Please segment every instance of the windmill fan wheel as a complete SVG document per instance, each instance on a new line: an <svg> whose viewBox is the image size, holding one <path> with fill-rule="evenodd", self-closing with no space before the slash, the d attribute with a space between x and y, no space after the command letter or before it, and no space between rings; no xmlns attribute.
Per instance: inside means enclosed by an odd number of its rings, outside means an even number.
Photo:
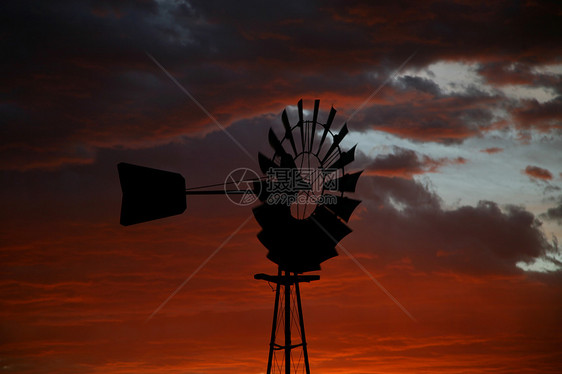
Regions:
<svg viewBox="0 0 562 374"><path fill-rule="evenodd" d="M345 123L336 135L331 130L336 111L332 106L325 124L318 122L319 100L315 101L312 120L304 120L302 99L298 103L298 122L294 125L290 124L286 109L281 116L285 134L280 140L271 128L267 139L275 152L271 158L259 153L260 170L268 177L256 186L256 191L260 191L259 198L262 204L252 210L255 218L262 228L257 238L268 250L268 258L279 266L281 270L297 273L320 270L320 264L330 258L337 256L336 246L351 230L346 224L360 201L346 197L345 193L354 192L361 172L346 173L345 168L354 160L355 146L344 152L339 145L349 132Z"/></svg>

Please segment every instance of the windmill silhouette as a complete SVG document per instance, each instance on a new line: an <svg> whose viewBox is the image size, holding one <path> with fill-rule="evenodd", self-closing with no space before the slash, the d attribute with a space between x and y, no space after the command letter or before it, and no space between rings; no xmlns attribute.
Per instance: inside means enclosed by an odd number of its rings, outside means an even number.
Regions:
<svg viewBox="0 0 562 374"><path fill-rule="evenodd" d="M345 169L354 159L355 146L347 151L341 151L340 144L348 133L347 123L335 135L331 128L337 111L332 107L325 123L318 122L319 100L315 100L312 120L304 120L302 99L298 103L298 123L291 125L286 110L281 113L284 135L280 140L271 128L267 137L274 152L272 158L258 153L260 168L265 177L250 180L252 188L245 190L234 189L206 190L197 187L186 189L185 179L177 173L124 163L117 164L122 190L121 224L126 226L183 213L186 209L186 195L255 194L262 204L252 209L254 216L262 229L257 235L259 240L268 250L267 258L278 266L277 275L257 274L253 278L276 284L272 327L269 348L267 373L294 373L304 371L309 374L310 370L299 283L319 280L320 276L303 273L320 270L322 262L338 255L335 246L352 231L346 224L360 201L343 195L354 191L361 172L346 173Z"/></svg>

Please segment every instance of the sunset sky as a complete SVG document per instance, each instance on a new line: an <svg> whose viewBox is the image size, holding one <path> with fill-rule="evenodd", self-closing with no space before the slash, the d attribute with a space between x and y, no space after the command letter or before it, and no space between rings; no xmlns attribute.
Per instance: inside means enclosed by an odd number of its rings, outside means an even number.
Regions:
<svg viewBox="0 0 562 374"><path fill-rule="evenodd" d="M265 373L274 294L266 282L253 280L254 273L276 273L256 235L261 228L251 216L251 207L235 206L225 196L188 197L186 214L128 227L119 226L121 194L116 164L126 162L182 173L189 187L222 182L235 168L246 167L258 171L257 153L273 154L266 137L270 128L282 135L281 111L286 108L294 124L298 99L302 98L308 119L315 99L320 99L320 122L325 122L331 106L338 110L334 124L336 131L347 121L350 131L342 148L358 147L351 171L365 170L353 197L363 201L348 224L354 230L341 243L366 271L344 253L323 263L319 281L301 286L312 373L331 374L416 373L560 373L562 369L562 254L557 238L562 238L562 6L554 1L344 1L189 1L185 0L101 1L4 1L0 7L2 55L0 117L0 373L136 373ZM369 273L413 316L413 320L369 277ZM219 251L185 284L186 280L220 247ZM177 294L157 310L176 289Z"/></svg>

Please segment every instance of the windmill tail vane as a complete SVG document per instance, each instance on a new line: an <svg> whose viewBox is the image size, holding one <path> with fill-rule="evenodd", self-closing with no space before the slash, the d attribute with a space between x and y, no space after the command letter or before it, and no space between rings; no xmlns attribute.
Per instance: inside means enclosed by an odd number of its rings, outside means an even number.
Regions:
<svg viewBox="0 0 562 374"><path fill-rule="evenodd" d="M332 106L325 122L318 121L320 101L315 99L312 119L305 119L302 100L297 103L298 120L292 125L286 110L282 112L283 135L279 137L271 128L267 137L273 151L272 156L257 154L262 177L253 171L253 178L247 178L245 171L242 178L228 180L224 183L188 188L182 174L125 163L118 163L118 170L122 193L122 201L120 223L127 226L185 213L187 195L252 195L251 203L259 201L259 205L251 210L261 230L256 237L268 251L267 258L278 266L277 275L256 274L254 278L277 284L267 373L290 373L300 367L304 373L310 374L299 283L319 280L319 275L306 275L302 273L320 270L323 262L338 255L335 246L352 230L346 225L360 201L344 195L354 192L362 171L349 173L345 169L354 161L356 146L344 151L341 146L349 131L346 123L336 134L332 128L336 112ZM293 358L292 351L301 349L302 365ZM242 181L250 188L242 189L238 188ZM222 189L207 189L222 186Z"/></svg>

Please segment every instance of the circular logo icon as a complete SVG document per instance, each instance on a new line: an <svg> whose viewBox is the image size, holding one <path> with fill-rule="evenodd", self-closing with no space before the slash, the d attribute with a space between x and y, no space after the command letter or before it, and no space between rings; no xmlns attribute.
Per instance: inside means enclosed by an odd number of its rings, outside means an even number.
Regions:
<svg viewBox="0 0 562 374"><path fill-rule="evenodd" d="M224 188L226 195L230 201L237 205L242 206L250 205L251 204L258 200L259 193L261 192L261 184L253 184L261 179L257 173L251 169L247 168L237 168L228 174L224 183Z"/></svg>

